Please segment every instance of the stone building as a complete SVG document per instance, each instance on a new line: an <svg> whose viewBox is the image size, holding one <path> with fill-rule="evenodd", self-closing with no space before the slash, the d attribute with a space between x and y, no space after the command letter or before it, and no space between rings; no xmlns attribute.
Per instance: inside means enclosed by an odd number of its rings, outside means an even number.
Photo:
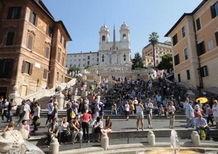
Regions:
<svg viewBox="0 0 218 154"><path fill-rule="evenodd" d="M67 53L67 42L71 40L71 38L62 21L56 21L41 0L1 0L0 3L0 96L9 96L13 94L20 98L44 88L51 88L65 81L65 77L66 69L65 64Z"/></svg>
<svg viewBox="0 0 218 154"><path fill-rule="evenodd" d="M154 50L155 48L155 62L156 60L155 64L156 66L161 62L162 58L163 55L168 54L172 54L172 47L171 42L166 41L166 42L163 43L159 42L156 44ZM150 43L142 49L142 56L145 68L146 67L154 66L153 53L153 47L151 43Z"/></svg>
<svg viewBox="0 0 218 154"><path fill-rule="evenodd" d="M218 88L218 54L218 0L203 0L192 13L184 13L181 17L171 29L167 33L165 36L172 38L173 48L174 73L177 81L185 83L188 85L192 85L193 87L202 89L203 88L209 90Z"/></svg>
<svg viewBox="0 0 218 154"><path fill-rule="evenodd" d="M91 52L79 53L69 53L67 56L67 64L68 68L72 67L75 66L73 67L83 68L89 66L94 66L98 65L98 61L97 56L98 58L98 52L93 52L89 51Z"/></svg>
<svg viewBox="0 0 218 154"><path fill-rule="evenodd" d="M127 69L131 68L130 52L131 54L129 35L130 31L128 26L126 25L128 24L123 23L120 28L120 40L116 42L115 32L115 28L113 31L113 39L114 40L110 41L110 33L109 28L105 25L104 25L100 28L99 35L99 50L96 52L88 52L74 53L68 54L67 66L70 67L76 66L75 67L83 68L87 66L94 66L99 68L100 69L107 69L105 70L112 69Z"/></svg>

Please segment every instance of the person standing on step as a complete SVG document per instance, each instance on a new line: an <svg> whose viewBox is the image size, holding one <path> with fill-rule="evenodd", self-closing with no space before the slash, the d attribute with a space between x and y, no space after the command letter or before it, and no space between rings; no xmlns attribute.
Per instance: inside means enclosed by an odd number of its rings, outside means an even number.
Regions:
<svg viewBox="0 0 218 154"><path fill-rule="evenodd" d="M148 100L147 108L146 106L147 110L146 108L147 113L148 127L148 128L152 128L152 117L153 107L154 109L153 102L152 104L150 97Z"/></svg>
<svg viewBox="0 0 218 154"><path fill-rule="evenodd" d="M38 102L36 102L34 103L35 107L32 109L34 110L33 115L33 124L34 128L32 132L35 133L35 131L39 130L38 129L39 123L37 122L40 118L40 110L41 110L40 106Z"/></svg>
<svg viewBox="0 0 218 154"><path fill-rule="evenodd" d="M136 110L137 120L137 130L139 130L139 122L141 123L141 127L143 131L144 129L144 111L143 113L144 109L143 105L140 101L136 106Z"/></svg>
<svg viewBox="0 0 218 154"><path fill-rule="evenodd" d="M45 124L47 127L47 125L51 118L54 107L52 99L50 99L48 104L47 107L48 111L47 115L47 119Z"/></svg>
<svg viewBox="0 0 218 154"><path fill-rule="evenodd" d="M218 101L216 100L214 100L213 103L213 107L212 108L214 120L216 124L216 128L218 129Z"/></svg>
<svg viewBox="0 0 218 154"><path fill-rule="evenodd" d="M82 119L82 127L84 138L85 141L86 139L88 143L89 141L89 124L92 118L91 119L91 115L88 111L87 109L84 114L83 112Z"/></svg>
<svg viewBox="0 0 218 154"><path fill-rule="evenodd" d="M128 102L127 100L124 107L125 107L125 113L126 119L128 122L129 118L130 106Z"/></svg>
<svg viewBox="0 0 218 154"><path fill-rule="evenodd" d="M167 109L169 118L170 119L169 128L172 128L170 129L174 128L175 117L175 113L176 109L174 105L173 106L173 101L170 101L169 100Z"/></svg>

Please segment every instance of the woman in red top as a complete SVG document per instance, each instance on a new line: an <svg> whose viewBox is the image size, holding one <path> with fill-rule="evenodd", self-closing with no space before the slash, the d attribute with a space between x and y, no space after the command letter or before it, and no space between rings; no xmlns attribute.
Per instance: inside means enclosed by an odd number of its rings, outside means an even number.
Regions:
<svg viewBox="0 0 218 154"><path fill-rule="evenodd" d="M89 123L91 120L91 115L87 110L82 116L82 128L83 132L84 140L88 140L86 141L89 142Z"/></svg>

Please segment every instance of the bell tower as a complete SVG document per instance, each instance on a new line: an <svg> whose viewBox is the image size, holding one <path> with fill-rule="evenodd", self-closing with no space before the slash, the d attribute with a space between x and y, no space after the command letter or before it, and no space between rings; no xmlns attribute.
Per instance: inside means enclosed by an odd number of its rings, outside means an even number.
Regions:
<svg viewBox="0 0 218 154"><path fill-rule="evenodd" d="M104 49L106 43L108 43L110 39L110 33L108 27L106 25L102 25L104 26L101 26L99 33L99 48L100 50Z"/></svg>
<svg viewBox="0 0 218 154"><path fill-rule="evenodd" d="M121 26L120 31L120 41L123 42L129 42L129 33L130 33L128 25L124 22Z"/></svg>

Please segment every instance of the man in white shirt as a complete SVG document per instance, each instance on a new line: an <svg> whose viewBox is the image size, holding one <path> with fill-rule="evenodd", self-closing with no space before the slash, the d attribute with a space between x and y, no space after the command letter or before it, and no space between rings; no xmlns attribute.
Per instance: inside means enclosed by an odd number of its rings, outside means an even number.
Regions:
<svg viewBox="0 0 218 154"><path fill-rule="evenodd" d="M30 112L31 112L30 105L26 102L24 106L24 113L23 120L29 121L30 119L29 120Z"/></svg>
<svg viewBox="0 0 218 154"><path fill-rule="evenodd" d="M125 113L126 119L128 122L129 116L130 107L128 101L126 101L124 108L125 106Z"/></svg>

